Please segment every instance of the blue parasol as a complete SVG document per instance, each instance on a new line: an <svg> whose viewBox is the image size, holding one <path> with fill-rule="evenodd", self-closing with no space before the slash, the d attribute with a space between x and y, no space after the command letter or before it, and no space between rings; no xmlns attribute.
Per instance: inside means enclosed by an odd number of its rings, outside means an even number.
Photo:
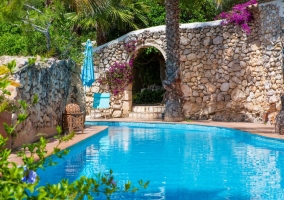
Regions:
<svg viewBox="0 0 284 200"><path fill-rule="evenodd" d="M88 39L85 46L84 58L84 62L83 62L81 78L83 86L91 87L93 83L95 80L94 74L93 57L93 53L92 44L90 40Z"/></svg>

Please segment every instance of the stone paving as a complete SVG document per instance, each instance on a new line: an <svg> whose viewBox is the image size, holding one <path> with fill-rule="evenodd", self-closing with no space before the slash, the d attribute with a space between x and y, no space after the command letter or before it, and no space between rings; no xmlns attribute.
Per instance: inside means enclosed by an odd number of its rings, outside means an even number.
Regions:
<svg viewBox="0 0 284 200"><path fill-rule="evenodd" d="M274 125L259 124L255 123L235 122L221 122L206 120L197 120L199 121L179 122L182 124L194 124L210 126L215 126L226 127L241 130L255 134L261 135L267 137L273 138L284 139L284 135L281 135L274 133ZM96 134L103 130L107 129L107 126L90 126L88 124L84 130L84 134L78 132L72 140L68 142L61 144L58 148L64 149L69 147ZM105 121L112 122L110 121L123 122L149 122L166 123L170 122L163 122L160 120L134 120L131 118L122 118L100 119L93 119L87 118L86 121ZM47 146L48 154L49 156L54 147L58 144L57 140L51 139ZM18 164L22 164L21 160L16 156L16 153L12 153L8 160L13 161Z"/></svg>
<svg viewBox="0 0 284 200"><path fill-rule="evenodd" d="M231 128L241 130L255 134L261 135L267 137L282 139L284 139L284 135L281 135L274 133L274 125L265 124L261 123L257 123L239 122L223 122L207 120L194 120L192 121L186 122L188 121L180 122L178 123L187 124L194 124L210 126L217 126ZM122 118L102 119L88 119L88 118L85 120L90 121L113 121L120 122L118 121L135 122L150 122L165 123L169 123L167 122L161 122L163 121L159 119L153 120L141 120L130 118Z"/></svg>

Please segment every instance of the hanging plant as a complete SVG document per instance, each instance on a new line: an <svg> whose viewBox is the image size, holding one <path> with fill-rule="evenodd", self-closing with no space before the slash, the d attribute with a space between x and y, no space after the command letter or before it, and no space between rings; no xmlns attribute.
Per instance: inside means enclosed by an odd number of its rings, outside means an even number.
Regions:
<svg viewBox="0 0 284 200"><path fill-rule="evenodd" d="M253 4L257 4L257 1L255 0L251 0L247 2L242 4L238 4L234 6L230 12L223 12L216 17L215 19L223 19L222 24L222 25L226 25L227 24L232 23L236 25L241 26L242 30L249 34L251 31L250 27L247 24L253 20L253 14L250 10L249 7L253 5Z"/></svg>
<svg viewBox="0 0 284 200"><path fill-rule="evenodd" d="M116 96L118 94L124 91L127 86L131 83L133 82L133 60L128 61L130 62L120 63L116 63L109 68L105 73L105 76L98 79L98 82L101 84L107 84L112 94Z"/></svg>

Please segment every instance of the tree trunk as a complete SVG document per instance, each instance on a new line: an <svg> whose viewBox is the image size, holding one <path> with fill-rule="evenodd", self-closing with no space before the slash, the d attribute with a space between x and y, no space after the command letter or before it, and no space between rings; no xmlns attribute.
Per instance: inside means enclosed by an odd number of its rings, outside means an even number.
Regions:
<svg viewBox="0 0 284 200"><path fill-rule="evenodd" d="M42 33L44 33L46 37L46 41L47 49L49 52L51 48L51 44L50 31L51 22L48 22L46 27L46 31Z"/></svg>
<svg viewBox="0 0 284 200"><path fill-rule="evenodd" d="M185 118L183 113L182 104L182 96L180 74L180 49L179 51L180 43L179 18L180 11L179 6L180 0L166 0L166 39L167 43L166 56L167 56L166 61L166 68L167 80L163 81L163 85L166 90L166 100L164 121L174 122L183 121Z"/></svg>
<svg viewBox="0 0 284 200"><path fill-rule="evenodd" d="M99 23L97 25L97 35L96 40L97 46L99 46L105 44L107 40L106 41L106 37L105 33Z"/></svg>
<svg viewBox="0 0 284 200"><path fill-rule="evenodd" d="M51 47L50 40L50 34L48 29L45 34L46 38L46 42L47 50L49 51Z"/></svg>

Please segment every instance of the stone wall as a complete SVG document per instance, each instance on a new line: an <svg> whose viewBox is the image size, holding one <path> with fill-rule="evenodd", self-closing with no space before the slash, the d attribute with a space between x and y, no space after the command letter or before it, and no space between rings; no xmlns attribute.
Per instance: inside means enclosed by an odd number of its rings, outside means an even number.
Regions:
<svg viewBox="0 0 284 200"><path fill-rule="evenodd" d="M29 108L29 116L27 120L18 126L16 137L13 141L13 148L17 147L21 144L37 140L36 134L43 133L49 136L56 134L56 126L61 124L61 120L62 112L64 112L66 104L70 103L70 94L74 93L83 112L85 108L84 96L80 76L80 68L75 67L75 63L70 60L56 60L51 58L43 62L38 61L33 65L28 65L26 57L2 57L2 63L4 64L14 59L16 60L19 70L15 75L16 80L22 85L15 90L11 90L12 93L11 98L16 99L22 99L29 103L30 103L34 94L37 94L39 98L39 102L34 106ZM16 114L14 114L14 118L17 118Z"/></svg>
<svg viewBox="0 0 284 200"><path fill-rule="evenodd" d="M280 95L283 91L282 60L281 25L279 13L279 8L274 4L266 4L252 7L255 20L250 25L251 29L251 33L247 35L238 27L232 25L222 26L220 21L200 23L184 24L180 25L181 35L180 51L181 57L181 71L184 106L184 113L187 118L198 119L209 119L227 121L273 122L277 111L280 105ZM100 47L94 48L95 55L94 56L96 68L96 77L100 76L115 62L124 62L129 60L134 54L128 54L124 47L124 43L130 40L144 40L143 44L137 46L136 51L141 48L152 47L156 47L165 56L165 47L166 43L165 30L165 26L160 26L132 32ZM131 108L131 89L128 92L122 95L118 99L113 99L112 104L121 109L121 116L130 112ZM88 92L87 97L87 107L92 105L92 99L91 97L94 92L102 92L107 91L107 87L95 83ZM121 106L126 102L127 106ZM128 99L124 99L127 94ZM115 117L119 117L118 112Z"/></svg>
<svg viewBox="0 0 284 200"><path fill-rule="evenodd" d="M280 94L283 90L282 61L282 51L280 21L276 6L268 5L255 10L254 14L255 20L250 26L252 30L249 36L239 29L232 26L208 28L204 28L197 32L193 30L187 30L182 32L183 42L186 46L184 51L190 52L182 55L181 65L184 95L186 99L184 106L185 116L195 118L209 118L211 115L213 120L228 121L251 121L258 122L263 121L263 117L267 115L272 122L275 115L276 107L279 107L279 100ZM186 34L191 36L191 41L186 38Z"/></svg>
<svg viewBox="0 0 284 200"><path fill-rule="evenodd" d="M284 17L284 4L283 0L258 0L258 2L257 0L258 4L265 5L269 4L273 4L278 7L279 7L279 14L283 19Z"/></svg>

